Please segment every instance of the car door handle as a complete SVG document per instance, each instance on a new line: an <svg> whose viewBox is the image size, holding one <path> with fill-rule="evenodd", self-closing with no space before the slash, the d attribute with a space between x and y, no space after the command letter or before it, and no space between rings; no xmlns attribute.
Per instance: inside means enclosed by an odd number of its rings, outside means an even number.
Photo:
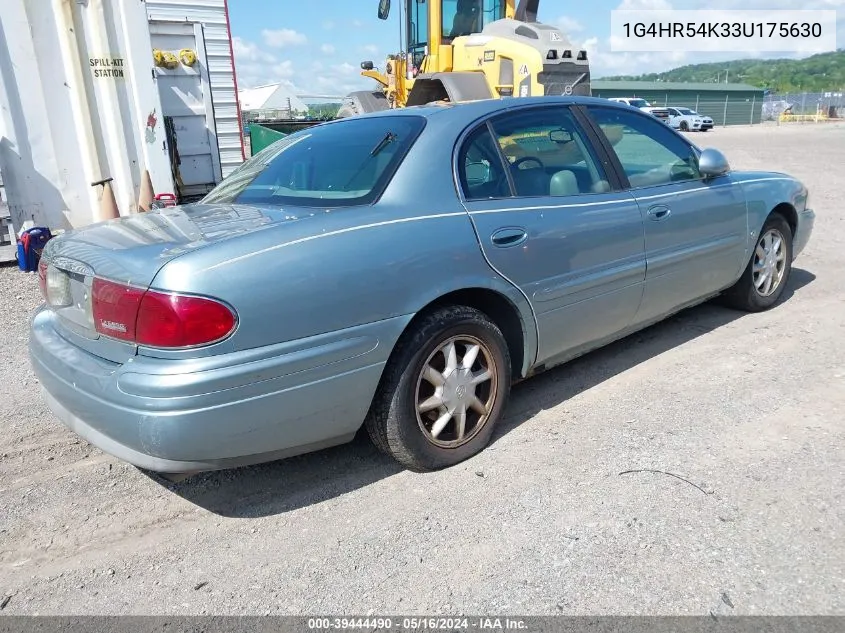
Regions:
<svg viewBox="0 0 845 633"><path fill-rule="evenodd" d="M650 219L654 221L659 221L663 220L667 218L671 215L671 210L668 206L664 205L654 205L648 209L647 213Z"/></svg>
<svg viewBox="0 0 845 633"><path fill-rule="evenodd" d="M501 247L509 247L518 245L524 242L528 237L526 230L521 228L502 228L492 234L491 239L494 245Z"/></svg>

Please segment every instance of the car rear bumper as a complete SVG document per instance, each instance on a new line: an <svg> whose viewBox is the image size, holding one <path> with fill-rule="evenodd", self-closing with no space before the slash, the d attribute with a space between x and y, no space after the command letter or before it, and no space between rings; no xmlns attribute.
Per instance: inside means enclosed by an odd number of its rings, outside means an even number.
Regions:
<svg viewBox="0 0 845 633"><path fill-rule="evenodd" d="M282 458L350 441L364 420L390 349L408 320L402 317L263 349L183 361L153 359L137 356L125 364L113 363L88 353L62 337L51 311L42 309L33 319L29 348L32 366L40 381L48 407L67 427L105 452L141 468L167 474L221 469Z"/></svg>
<svg viewBox="0 0 845 633"><path fill-rule="evenodd" d="M815 213L812 209L806 209L799 214L796 233L793 237L793 261L803 251L809 241L814 227Z"/></svg>

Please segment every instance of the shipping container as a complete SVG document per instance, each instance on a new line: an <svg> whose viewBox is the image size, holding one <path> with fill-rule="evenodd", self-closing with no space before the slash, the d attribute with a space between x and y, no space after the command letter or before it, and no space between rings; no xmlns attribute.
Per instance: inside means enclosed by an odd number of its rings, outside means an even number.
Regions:
<svg viewBox="0 0 845 633"><path fill-rule="evenodd" d="M108 209L101 209L105 186L111 187L120 216L136 213L146 172L155 194L173 194L184 201L204 194L244 160L228 14L225 0L122 0L118 3L107 0L4 0L0 20L0 163L10 215L18 231L28 225L46 226L54 230L74 228L108 217Z"/></svg>

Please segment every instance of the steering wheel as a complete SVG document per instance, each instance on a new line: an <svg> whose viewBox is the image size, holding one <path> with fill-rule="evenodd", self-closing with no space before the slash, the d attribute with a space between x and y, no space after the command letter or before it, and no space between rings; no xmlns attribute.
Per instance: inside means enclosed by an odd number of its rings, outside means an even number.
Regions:
<svg viewBox="0 0 845 633"><path fill-rule="evenodd" d="M520 165L526 162L533 161L538 164L540 169L545 169L544 164L538 158L531 156L525 156L516 160L512 165L512 169L518 169Z"/></svg>

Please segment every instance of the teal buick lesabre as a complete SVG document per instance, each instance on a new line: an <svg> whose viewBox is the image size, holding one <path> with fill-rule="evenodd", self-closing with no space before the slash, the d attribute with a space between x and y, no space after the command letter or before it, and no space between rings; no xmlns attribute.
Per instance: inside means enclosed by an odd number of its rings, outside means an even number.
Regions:
<svg viewBox="0 0 845 633"><path fill-rule="evenodd" d="M814 220L805 185L782 173L733 171L720 151L699 148L651 115L625 105L587 97L540 97L412 107L333 121L292 134L248 160L200 202L88 226L53 239L44 250L39 273L45 300L31 324L30 356L50 408L66 426L102 450L146 470L183 474L272 460L350 441L363 425L376 445L408 468L423 472L456 464L483 450L503 415L512 383L655 323L680 310L717 296L738 310L759 311L773 307L789 282L791 264L809 240Z"/></svg>

